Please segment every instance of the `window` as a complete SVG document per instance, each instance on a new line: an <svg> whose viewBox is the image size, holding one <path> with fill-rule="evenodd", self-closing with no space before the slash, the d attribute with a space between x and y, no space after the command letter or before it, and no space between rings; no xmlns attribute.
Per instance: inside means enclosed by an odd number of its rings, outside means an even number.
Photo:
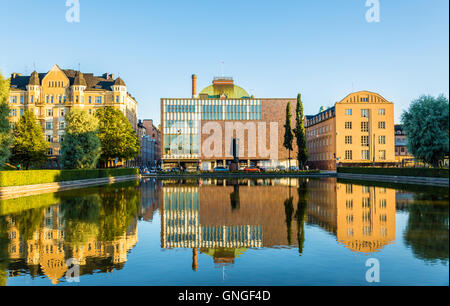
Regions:
<svg viewBox="0 0 450 306"><path fill-rule="evenodd" d="M369 98L361 98L361 102L369 102Z"/></svg>
<svg viewBox="0 0 450 306"><path fill-rule="evenodd" d="M369 160L369 150L362 150L362 160Z"/></svg>
<svg viewBox="0 0 450 306"><path fill-rule="evenodd" d="M368 132L369 130L369 123L367 122L361 122L361 132Z"/></svg>
<svg viewBox="0 0 450 306"><path fill-rule="evenodd" d="M366 197L362 198L362 208L370 208L370 199L369 197Z"/></svg>
<svg viewBox="0 0 450 306"><path fill-rule="evenodd" d="M52 122L46 122L46 129L49 130L53 129L52 124Z"/></svg>
<svg viewBox="0 0 450 306"><path fill-rule="evenodd" d="M386 160L386 150L380 150L379 153L379 159L382 160Z"/></svg>
<svg viewBox="0 0 450 306"><path fill-rule="evenodd" d="M32 94L30 97L30 103L34 103L34 97Z"/></svg>
<svg viewBox="0 0 450 306"><path fill-rule="evenodd" d="M17 110L15 109L11 109L10 114L10 116L14 117L17 116Z"/></svg>
<svg viewBox="0 0 450 306"><path fill-rule="evenodd" d="M345 144L352 144L352 136L345 136Z"/></svg>
<svg viewBox="0 0 450 306"><path fill-rule="evenodd" d="M59 142L62 143L64 141L64 137L65 136L61 135L59 137Z"/></svg>
<svg viewBox="0 0 450 306"><path fill-rule="evenodd" d="M385 129L385 122L384 121L380 121L379 123L378 121L378 128L381 129Z"/></svg>
<svg viewBox="0 0 450 306"><path fill-rule="evenodd" d="M368 118L369 116L369 110L367 109L361 109L361 117L364 118Z"/></svg>
<svg viewBox="0 0 450 306"><path fill-rule="evenodd" d="M90 95L88 98L88 103L91 104L92 102L92 98Z"/></svg>
<svg viewBox="0 0 450 306"><path fill-rule="evenodd" d="M352 150L346 150L345 153L345 159L348 160L352 160Z"/></svg>
<svg viewBox="0 0 450 306"><path fill-rule="evenodd" d="M64 104L67 100L67 98L64 94L63 99Z"/></svg>
<svg viewBox="0 0 450 306"><path fill-rule="evenodd" d="M116 103L119 103L119 96L116 96Z"/></svg>
<svg viewBox="0 0 450 306"><path fill-rule="evenodd" d="M385 136L379 136L378 139L378 144L385 144L386 142Z"/></svg>
<svg viewBox="0 0 450 306"><path fill-rule="evenodd" d="M23 104L24 102L24 97L22 94L20 97L20 103Z"/></svg>
<svg viewBox="0 0 450 306"><path fill-rule="evenodd" d="M361 136L361 146L369 146L369 136Z"/></svg>
<svg viewBox="0 0 450 306"><path fill-rule="evenodd" d="M53 136L51 135L46 135L46 138L47 142L53 142ZM49 155L51 155L50 153Z"/></svg>
<svg viewBox="0 0 450 306"><path fill-rule="evenodd" d="M65 128L65 122L60 122L59 127L60 130L64 130Z"/></svg>
<svg viewBox="0 0 450 306"><path fill-rule="evenodd" d="M385 115L386 114L385 109L379 109L378 111L378 115Z"/></svg>
<svg viewBox="0 0 450 306"><path fill-rule="evenodd" d="M47 153L49 154L47 155L51 155L49 156L53 155L53 149L51 148L49 148Z"/></svg>
<svg viewBox="0 0 450 306"><path fill-rule="evenodd" d="M51 103L52 105L54 102L54 97L52 94L50 99Z"/></svg>
<svg viewBox="0 0 450 306"><path fill-rule="evenodd" d="M61 111L60 109L60 116L63 117L65 116L65 112L63 108Z"/></svg>
<svg viewBox="0 0 450 306"><path fill-rule="evenodd" d="M345 122L345 129L352 129L352 122Z"/></svg>
<svg viewBox="0 0 450 306"><path fill-rule="evenodd" d="M353 201L352 199L348 199L347 201L346 199L346 208L349 209L353 209Z"/></svg>
<svg viewBox="0 0 450 306"><path fill-rule="evenodd" d="M49 117L53 116L53 110L51 109L46 109L46 115Z"/></svg>
<svg viewBox="0 0 450 306"><path fill-rule="evenodd" d="M351 184L346 184L346 194L352 194L353 192L353 185Z"/></svg>
<svg viewBox="0 0 450 306"><path fill-rule="evenodd" d="M79 101L79 96L76 96L76 100L75 98L77 104Z"/></svg>
<svg viewBox="0 0 450 306"><path fill-rule="evenodd" d="M345 115L352 115L352 109L345 109Z"/></svg>
<svg viewBox="0 0 450 306"><path fill-rule="evenodd" d="M10 96L10 103L17 103L17 97L15 96Z"/></svg>
<svg viewBox="0 0 450 306"><path fill-rule="evenodd" d="M95 97L95 103L100 104L102 103L102 97Z"/></svg>
<svg viewBox="0 0 450 306"><path fill-rule="evenodd" d="M20 116L23 116L24 110L22 109L20 109Z"/></svg>

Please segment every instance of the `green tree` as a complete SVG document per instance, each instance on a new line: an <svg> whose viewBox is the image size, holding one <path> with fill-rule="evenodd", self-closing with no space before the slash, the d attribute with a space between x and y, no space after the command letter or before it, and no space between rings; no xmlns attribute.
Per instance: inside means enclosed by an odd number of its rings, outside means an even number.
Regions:
<svg viewBox="0 0 450 306"><path fill-rule="evenodd" d="M308 151L306 145L306 140L305 129L303 119L304 116L303 111L303 105L301 99L301 94L298 94L297 98L296 113L296 126L294 132L296 139L297 146L298 148L297 159L299 163L299 167L303 170L308 159Z"/></svg>
<svg viewBox="0 0 450 306"><path fill-rule="evenodd" d="M291 165L291 163L290 165L291 157L291 152L293 149L293 135L291 125L291 116L292 118L291 110L291 106L289 101L286 107L286 119L284 127L285 128L284 141L283 145L289 152L289 169Z"/></svg>
<svg viewBox="0 0 450 306"><path fill-rule="evenodd" d="M136 133L123 113L119 110L109 107L108 107L97 110L96 115L99 120L99 136L102 147L101 161L105 162L117 158L121 160L130 160L138 156L140 149L138 138Z"/></svg>
<svg viewBox="0 0 450 306"><path fill-rule="evenodd" d="M85 111L77 109L73 109L65 116L66 128L61 150L61 158L63 167L67 169L91 169L96 167L101 153L101 144L98 136L99 120L94 116L89 114Z"/></svg>
<svg viewBox="0 0 450 306"><path fill-rule="evenodd" d="M415 158L430 164L436 167L439 163L449 151L449 100L443 95L438 96L440 97L435 98L431 96L422 96L418 99L412 102L408 110L402 114L402 122L405 131L408 137L408 150Z"/></svg>
<svg viewBox="0 0 450 306"><path fill-rule="evenodd" d="M44 139L44 135L41 126L37 121L33 112L29 110L26 110L14 130L14 140L11 152L12 152L11 161L15 163L20 163L24 165L26 170L31 166L37 166L44 162L47 158L47 151L49 147L49 143Z"/></svg>
<svg viewBox="0 0 450 306"><path fill-rule="evenodd" d="M5 80L2 74L0 72L0 166L7 161L10 156L10 149L13 139L10 127L9 118L9 114L10 110L7 101L9 95L10 85L9 79Z"/></svg>

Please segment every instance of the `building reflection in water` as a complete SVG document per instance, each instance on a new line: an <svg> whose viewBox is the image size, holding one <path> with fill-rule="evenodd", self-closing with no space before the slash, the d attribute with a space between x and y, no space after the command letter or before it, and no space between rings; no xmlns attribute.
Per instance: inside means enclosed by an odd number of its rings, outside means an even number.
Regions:
<svg viewBox="0 0 450 306"><path fill-rule="evenodd" d="M6 225L9 240L8 247L8 253L9 261L8 268L10 276L17 276L24 272L29 274L33 277L41 275L47 276L53 284L59 283L69 268L66 264L68 259L76 259L80 265L80 274L104 273L111 272L115 269L121 269L127 260L127 254L137 243L137 221L136 216L140 193L136 186L132 187L115 186L111 188L107 188L100 193L96 193L96 189L89 189L88 194L75 198L73 193L64 193L61 197L61 204L47 207L29 210L2 217L3 221Z"/></svg>
<svg viewBox="0 0 450 306"><path fill-rule="evenodd" d="M335 178L317 180L313 179L245 180L234 181L218 180L207 180L187 182L165 181L162 190L161 227L161 248L193 248L193 269L198 270L198 249L202 253L211 256L216 264L231 264L249 248L297 247L302 255L305 237L304 232L305 223L317 225L336 236L337 240L351 250L357 252L369 253L376 252L395 240L395 190L383 188L337 183Z"/></svg>

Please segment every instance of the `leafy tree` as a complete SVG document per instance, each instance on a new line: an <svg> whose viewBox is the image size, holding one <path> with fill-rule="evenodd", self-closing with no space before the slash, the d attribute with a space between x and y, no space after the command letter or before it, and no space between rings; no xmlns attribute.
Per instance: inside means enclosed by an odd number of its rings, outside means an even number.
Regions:
<svg viewBox="0 0 450 306"><path fill-rule="evenodd" d="M301 94L298 94L297 98L296 113L296 126L294 132L296 139L297 146L298 148L297 159L299 163L299 167L303 170L308 159L308 151L306 145L306 140L305 129L303 119L304 116L303 111L303 105L301 99Z"/></svg>
<svg viewBox="0 0 450 306"><path fill-rule="evenodd" d="M11 152L12 152L11 161L15 163L23 163L26 170L31 166L36 166L47 160L47 151L49 147L49 143L44 139L44 135L41 126L37 121L33 112L29 110L26 110L14 130L14 140Z"/></svg>
<svg viewBox="0 0 450 306"><path fill-rule="evenodd" d="M402 114L402 121L405 131L408 136L408 151L416 158L437 167L439 163L449 151L449 104L448 100L445 96L441 95L436 98L429 96L423 96L418 99L413 101L408 110Z"/></svg>
<svg viewBox="0 0 450 306"><path fill-rule="evenodd" d="M284 141L283 145L289 152L289 168L291 165L290 163L291 159L291 152L293 149L292 144L293 146L293 135L291 125L291 116L292 118L290 102L289 101L286 107L286 119L284 127L285 128Z"/></svg>
<svg viewBox="0 0 450 306"><path fill-rule="evenodd" d="M67 169L91 169L96 167L101 153L101 144L98 136L99 120L94 116L89 114L85 111L77 109L73 109L65 116L66 128L64 138L61 149L61 158L63 167Z"/></svg>
<svg viewBox="0 0 450 306"><path fill-rule="evenodd" d="M123 113L119 110L112 107L105 107L97 111L96 115L99 120L99 136L102 147L101 161L105 162L117 158L121 160L130 160L137 157L140 151L140 147L137 135L129 122Z"/></svg>
<svg viewBox="0 0 450 306"><path fill-rule="evenodd" d="M6 162L10 155L10 147L13 141L12 135L8 118L10 110L7 101L9 94L10 84L9 80L5 80L2 74L0 72L0 165Z"/></svg>

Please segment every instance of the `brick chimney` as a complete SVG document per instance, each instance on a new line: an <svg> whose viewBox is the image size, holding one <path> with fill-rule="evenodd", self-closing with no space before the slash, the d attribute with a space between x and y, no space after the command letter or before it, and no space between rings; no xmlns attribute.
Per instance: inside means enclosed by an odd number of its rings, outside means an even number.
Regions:
<svg viewBox="0 0 450 306"><path fill-rule="evenodd" d="M194 73L192 76L192 98L196 98L197 96L197 77Z"/></svg>

